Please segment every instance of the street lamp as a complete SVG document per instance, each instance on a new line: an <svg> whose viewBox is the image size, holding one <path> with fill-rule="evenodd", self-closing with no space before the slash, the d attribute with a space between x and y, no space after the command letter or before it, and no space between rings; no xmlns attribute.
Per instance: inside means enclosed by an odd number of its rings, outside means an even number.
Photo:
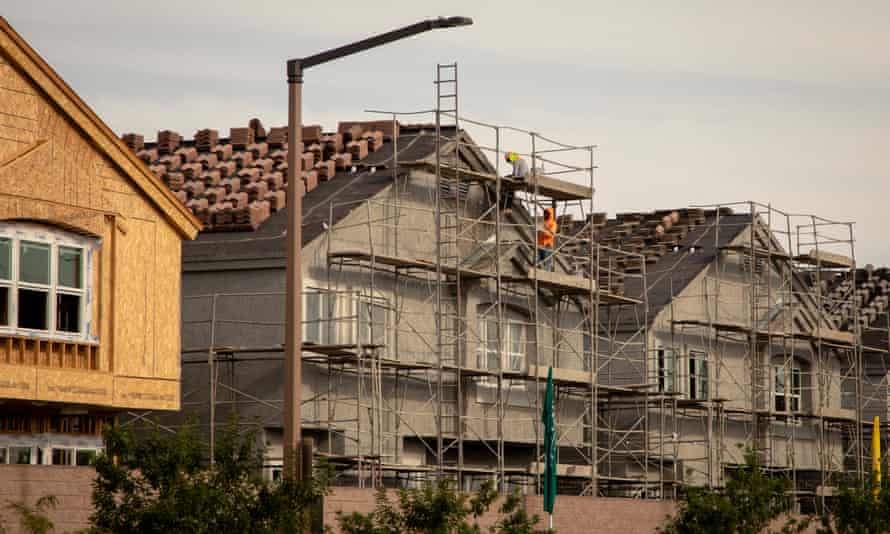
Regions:
<svg viewBox="0 0 890 534"><path fill-rule="evenodd" d="M293 465L296 451L300 450L301 436L301 372L302 314L301 304L302 278L302 201L298 189L301 178L301 158L297 148L302 141L301 112L301 96L304 71L311 67L431 30L471 25L472 19L465 17L441 17L424 21L310 56L287 60L288 100L288 147L287 161L288 169L287 208L288 216L287 239L285 365L284 416L284 452L285 472L300 479L300 467Z"/></svg>

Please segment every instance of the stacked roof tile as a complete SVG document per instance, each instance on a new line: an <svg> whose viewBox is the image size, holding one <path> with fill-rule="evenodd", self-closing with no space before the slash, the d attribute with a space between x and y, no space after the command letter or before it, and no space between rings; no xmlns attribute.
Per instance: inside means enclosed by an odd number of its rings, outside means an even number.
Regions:
<svg viewBox="0 0 890 534"><path fill-rule="evenodd" d="M603 213L590 213L585 221L574 221L571 215L561 216L558 221L559 232L580 237L564 250L573 256L577 269L586 271L585 248L590 238L577 233L590 231L587 222L592 223L594 240L605 247L597 259L600 269L600 286L608 286L613 293L624 294L624 273L641 273L644 264L655 264L664 256L682 245L691 233L716 215L716 210L689 209L659 210L652 212L621 213L610 219ZM720 216L733 214L729 208L723 208Z"/></svg>
<svg viewBox="0 0 890 534"><path fill-rule="evenodd" d="M122 135L123 142L131 148L205 226L204 231L256 230L273 212L283 209L286 203L288 142L286 127L273 127L267 132L259 119L251 119L247 127L231 127L228 138L221 138L215 129L203 129L196 132L193 139L187 141L177 132L166 130L158 132L156 143L145 143L142 135L130 133ZM335 133L325 133L319 125L303 126L303 142L298 148L301 154L301 196L311 191L321 182L333 180L338 172L360 164L369 154L378 150L400 131L391 121L342 122Z"/></svg>
<svg viewBox="0 0 890 534"><path fill-rule="evenodd" d="M852 277L847 273L822 281L822 290L826 297L826 305L836 323L842 328L853 330L858 310L858 323L864 327L880 322L886 328L887 317L886 312L890 311L890 268L876 268L869 265L864 268L857 269Z"/></svg>

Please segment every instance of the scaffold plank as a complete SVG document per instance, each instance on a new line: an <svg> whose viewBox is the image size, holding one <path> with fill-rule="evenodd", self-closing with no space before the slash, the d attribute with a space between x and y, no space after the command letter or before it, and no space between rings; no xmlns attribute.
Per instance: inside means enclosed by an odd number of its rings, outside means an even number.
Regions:
<svg viewBox="0 0 890 534"><path fill-rule="evenodd" d="M779 260L790 260L791 256L783 251L767 249L760 247L755 247L752 249L751 245L740 244L736 245L728 245L720 246L719 249L723 251L733 252L743 254L752 254L757 257L767 258L768 257Z"/></svg>
<svg viewBox="0 0 890 534"><path fill-rule="evenodd" d="M524 191L560 201L579 200L589 200L592 196L592 189L588 186L582 185L552 177L542 173L529 173L526 180L517 180L501 176L501 182L507 187L513 190ZM495 183L498 178L496 174L483 172L446 165L440 165L440 171L443 177L450 179L458 178L464 181L473 181ZM436 172L434 163L424 160L416 162L400 162L400 165L407 167L420 167L431 172Z"/></svg>
<svg viewBox="0 0 890 534"><path fill-rule="evenodd" d="M843 255L825 251L812 249L808 253L797 256L794 258L796 262L832 269L849 269L854 267L855 263L852 258Z"/></svg>
<svg viewBox="0 0 890 534"><path fill-rule="evenodd" d="M673 320L674 325L685 326L708 327L717 330L734 332L742 334L755 334L765 342L770 338L779 338L796 339L818 343L837 345L843 347L852 346L857 342L854 333L828 328L820 328L811 332L772 330L764 328L753 328L745 323L737 322L692 320Z"/></svg>

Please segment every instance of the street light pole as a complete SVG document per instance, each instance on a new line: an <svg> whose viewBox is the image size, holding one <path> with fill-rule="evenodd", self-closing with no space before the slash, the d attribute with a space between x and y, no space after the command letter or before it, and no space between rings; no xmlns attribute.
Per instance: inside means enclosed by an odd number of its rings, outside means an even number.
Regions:
<svg viewBox="0 0 890 534"><path fill-rule="evenodd" d="M305 69L431 30L471 25L472 19L465 17L440 18L427 20L307 57L287 60L288 104L288 144L287 163L288 169L287 206L288 217L287 236L285 347L284 425L284 457L285 473L298 479L306 474L300 472L300 465L295 463L301 444L301 390L302 300L302 200L301 155L297 149L302 142L302 129L301 108L303 73Z"/></svg>

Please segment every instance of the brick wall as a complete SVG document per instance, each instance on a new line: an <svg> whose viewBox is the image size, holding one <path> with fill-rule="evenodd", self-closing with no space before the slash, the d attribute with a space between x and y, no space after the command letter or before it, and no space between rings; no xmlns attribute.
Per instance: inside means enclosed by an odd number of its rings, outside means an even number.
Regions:
<svg viewBox="0 0 890 534"><path fill-rule="evenodd" d="M30 503L45 495L55 495L59 501L57 508L50 513L58 532L73 531L87 527L91 508L91 484L96 472L92 468L80 467L0 465L0 519L11 533L19 534L17 523L5 508L7 502L25 500ZM674 503L667 501L648 501L614 498L593 499L586 497L559 495L554 516L554 527L558 534L592 534L618 532L629 534L652 533L674 509ZM324 524L336 526L336 511L366 513L374 510L374 490L340 487L332 489L324 504ZM546 526L546 516L542 511L542 497L529 495L525 500L529 511L542 517L541 527ZM492 513L481 518L479 524L484 531L498 518ZM813 525L807 532L816 532ZM491 509L496 510L499 503L495 503Z"/></svg>
<svg viewBox="0 0 890 534"><path fill-rule="evenodd" d="M629 534L652 533L674 509L674 503L667 501L647 501L613 498L605 498L593 499L586 497L559 495L554 516L554 528L558 534L589 534L619 532ZM332 492L325 500L324 513L325 524L335 526L337 510L347 513L356 512L368 513L374 509L374 491L369 489L345 488L334 488ZM542 510L543 505L541 496L528 496L525 501L530 513L536 513L542 518L541 527L546 526L546 516ZM496 519L496 514L488 514L478 521L484 532ZM497 502L490 510L497 510Z"/></svg>
<svg viewBox="0 0 890 534"><path fill-rule="evenodd" d="M87 467L43 466L31 465L0 465L0 521L12 533L18 533L18 522L5 506L10 501L14 502L23 501L32 504L40 497L53 494L58 500L57 507L48 514L55 523L57 532L65 532L85 528L88 524L88 519L91 512L91 484L95 476L95 470Z"/></svg>

